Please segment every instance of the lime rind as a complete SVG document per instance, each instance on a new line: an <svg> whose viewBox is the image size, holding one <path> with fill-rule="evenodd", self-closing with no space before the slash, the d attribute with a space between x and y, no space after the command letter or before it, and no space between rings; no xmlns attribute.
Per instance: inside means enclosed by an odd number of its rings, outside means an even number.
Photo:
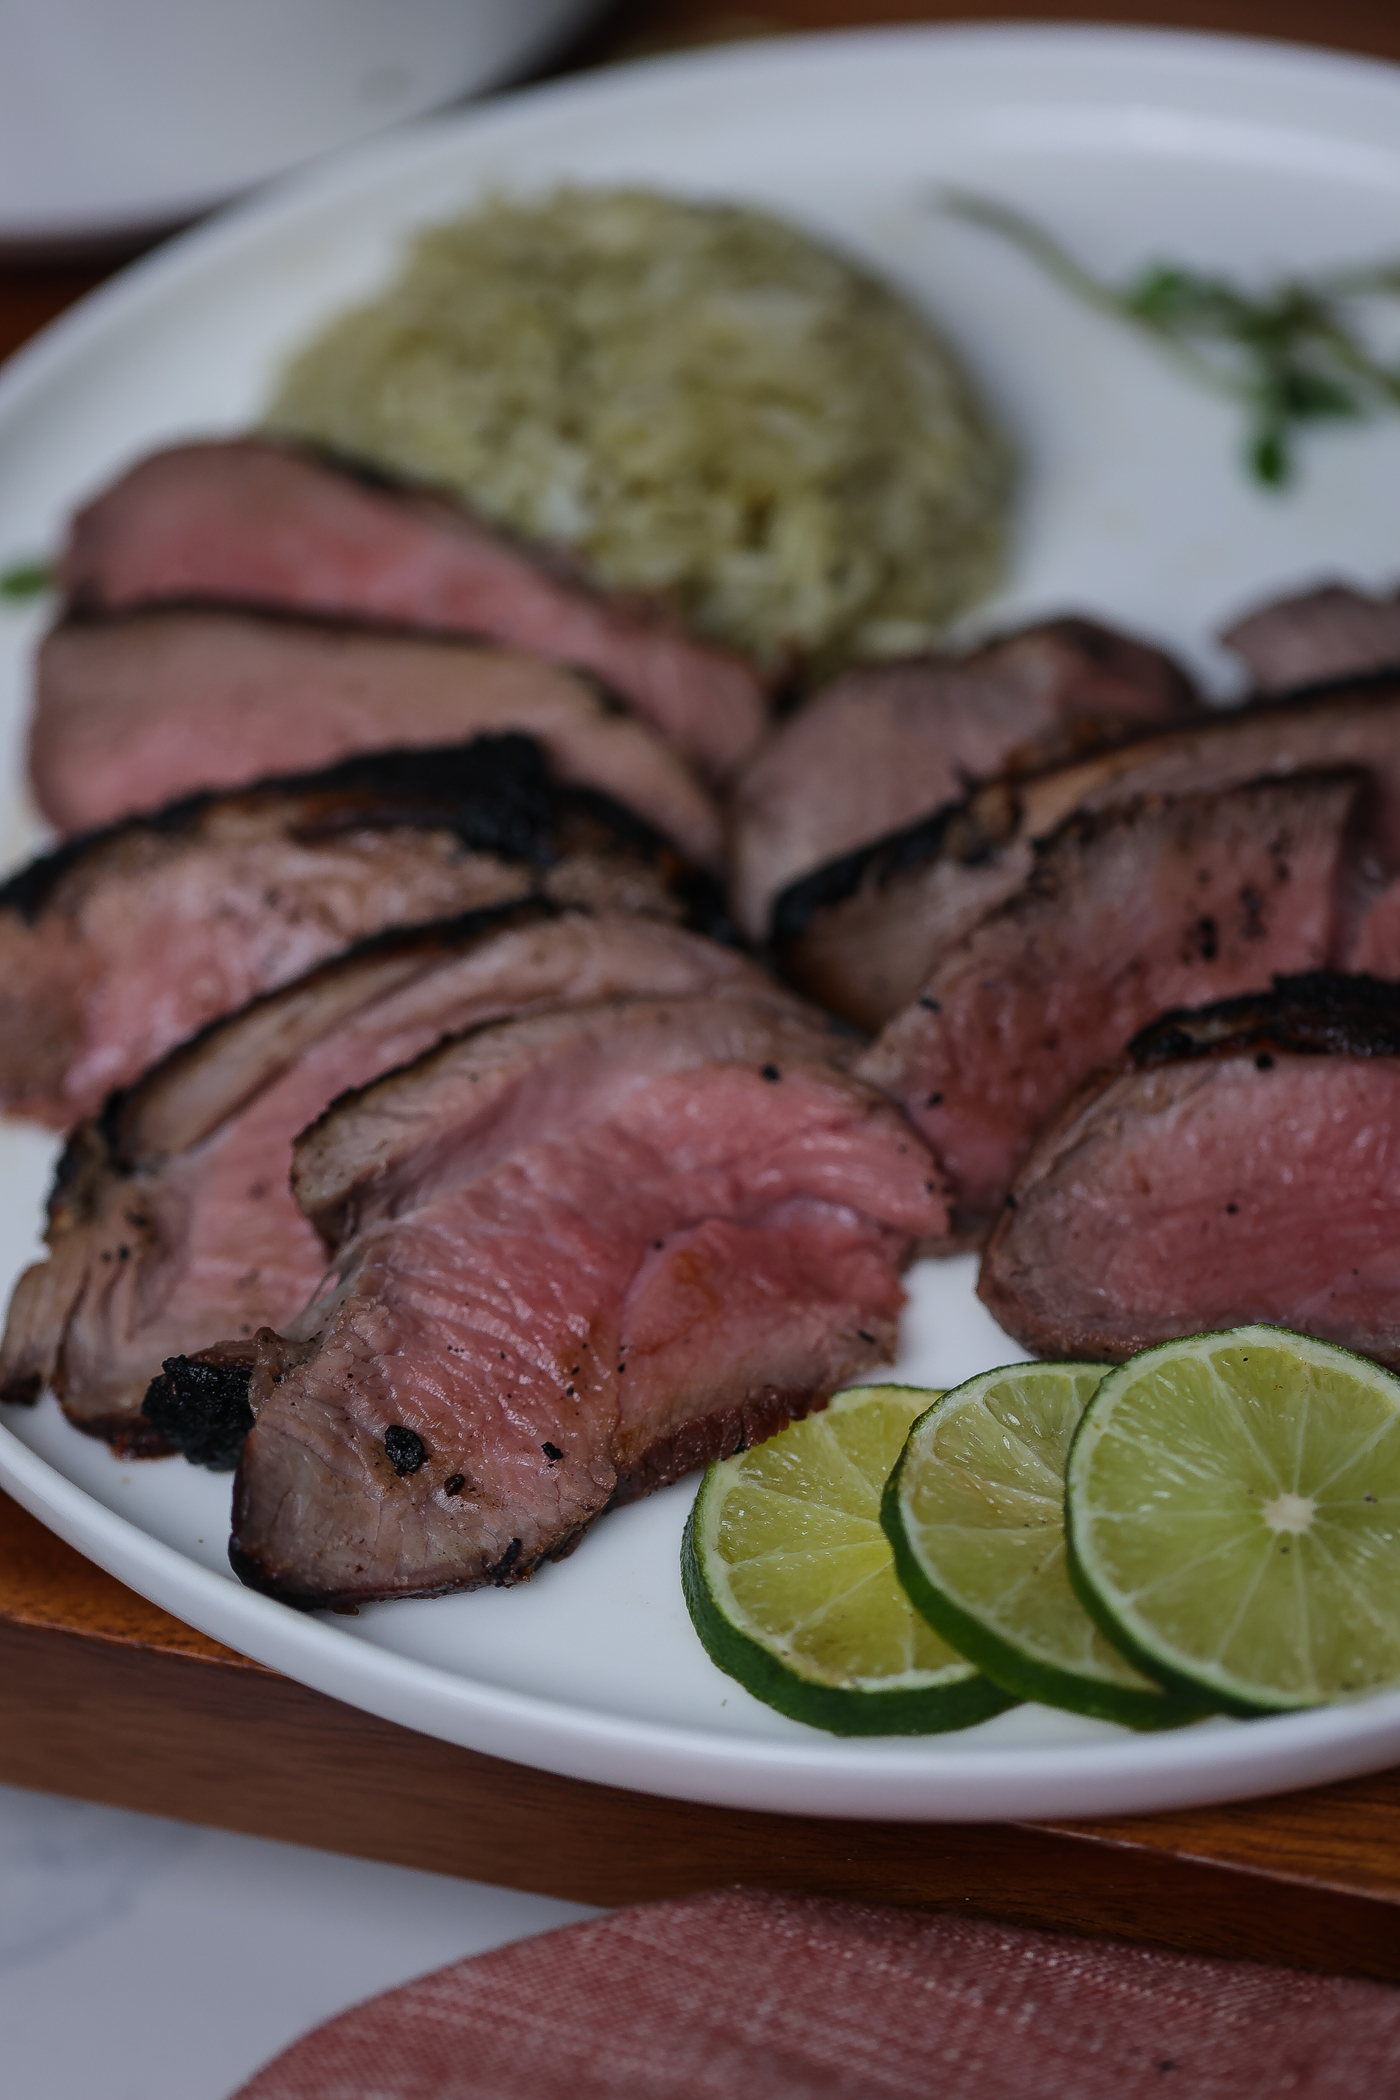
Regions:
<svg viewBox="0 0 1400 2100"><path fill-rule="evenodd" d="M1246 1719L1372 1695L1400 1683L1400 1381L1367 1359L1336 1345L1263 1324L1156 1345L1107 1374L1080 1422L1067 1463L1066 1536L1070 1580L1085 1609L1118 1647L1166 1689Z"/></svg>
<svg viewBox="0 0 1400 2100"><path fill-rule="evenodd" d="M1174 1727L1200 1716L1200 1702L1170 1697L1151 1674L1141 1675L1078 1609L1065 1577L1062 1531L1064 1455L1086 1402L1107 1368L1102 1365L1017 1365L981 1374L937 1400L915 1423L882 1497L882 1519L904 1590L931 1627L1010 1694L1143 1731Z"/></svg>
<svg viewBox="0 0 1400 2100"><path fill-rule="evenodd" d="M966 1727L1005 1709L1013 1700L928 1629L900 1593L879 1519L880 1489L910 1421L929 1396L913 1388L861 1387L836 1396L828 1410L708 1469L685 1527L681 1559L683 1593L697 1632L712 1660L760 1700L799 1721L842 1736L928 1734ZM853 1656L868 1667L850 1668Z"/></svg>

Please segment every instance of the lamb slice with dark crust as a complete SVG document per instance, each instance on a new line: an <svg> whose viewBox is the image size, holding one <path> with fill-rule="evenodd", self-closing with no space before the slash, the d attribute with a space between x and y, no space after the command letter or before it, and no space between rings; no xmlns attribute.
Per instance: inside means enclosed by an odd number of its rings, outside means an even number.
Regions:
<svg viewBox="0 0 1400 2100"><path fill-rule="evenodd" d="M103 1099L199 1028L374 933L530 897L717 925L713 887L648 827L602 794L552 783L537 745L525 737L505 737L439 751L376 754L315 774L195 799L68 844L31 865L0 888L0 1106L62 1126L96 1111Z"/></svg>
<svg viewBox="0 0 1400 2100"><path fill-rule="evenodd" d="M1400 1369L1400 986L1322 974L1278 982L1273 992L1167 1015L1140 1036L1116 1068L1090 1082L1037 1141L984 1257L978 1292L1002 1326L1027 1348L1051 1357L1115 1360L1180 1335L1263 1320L1333 1341Z"/></svg>
<svg viewBox="0 0 1400 2100"><path fill-rule="evenodd" d="M606 595L557 552L524 546L440 495L392 485L387 478L300 448L257 437L172 446L140 460L76 515L62 563L60 585L75 606L112 612L159 603L199 601L273 607L339 618L499 639L593 672L714 778L730 773L756 741L766 716L766 695L758 671L741 657L691 636L660 603Z"/></svg>
<svg viewBox="0 0 1400 2100"><path fill-rule="evenodd" d="M635 1000L508 1024L463 1038L337 1105L299 1142L295 1181L307 1211L341 1245L325 1287L283 1334L261 1332L248 1396L255 1416L235 1480L232 1561L244 1580L304 1605L344 1604L522 1579L544 1559L562 1557L603 1510L775 1429L890 1352L901 1299L898 1271L914 1240L940 1229L947 1212L936 1168L891 1103L828 1063L829 1035L766 1004L704 997L686 1001Z"/></svg>
<svg viewBox="0 0 1400 2100"><path fill-rule="evenodd" d="M211 607L157 609L108 618L65 619L40 648L29 740L30 777L41 811L63 833L93 829L197 791L245 786L267 777L322 768L361 752L466 743L480 735L520 731L539 740L557 780L600 789L646 818L698 864L717 867L723 848L716 804L672 745L632 714L609 702L591 681L556 663L515 650L445 638Z"/></svg>
<svg viewBox="0 0 1400 2100"><path fill-rule="evenodd" d="M1222 632L1220 641L1244 659L1258 692L1274 696L1312 684L1351 678L1400 666L1400 597L1380 597L1331 583L1263 605Z"/></svg>
<svg viewBox="0 0 1400 2100"><path fill-rule="evenodd" d="M287 1321L303 1307L325 1269L325 1248L293 1200L289 1183L293 1139L332 1099L419 1055L443 1036L504 1016L628 993L768 997L778 1009L798 1004L734 950L641 915L559 913L544 904L527 904L424 930L380 937L218 1023L168 1057L71 1136L49 1206L48 1259L29 1268L15 1288L0 1358L0 1398L23 1401L51 1383L71 1421L138 1456L172 1448L140 1413L147 1389L166 1359Z"/></svg>
<svg viewBox="0 0 1400 2100"><path fill-rule="evenodd" d="M1146 798L1098 814L1077 813L1040 844L1029 883L945 955L916 1000L889 1024L855 1069L895 1098L934 1151L954 1190L953 1227L958 1237L981 1237L1000 1213L1013 1176L1043 1123L1070 1093L1164 1009L1268 984L1276 973L1316 969L1332 961L1349 888L1348 832L1364 777L1347 773L1260 783L1212 795Z"/></svg>
<svg viewBox="0 0 1400 2100"><path fill-rule="evenodd" d="M1355 766L1370 779L1360 846L1368 881L1400 870L1400 676L1386 676L1200 718L1179 727L1133 737L1077 761L1025 778L992 783L957 805L812 874L783 893L775 909L774 950L785 973L803 990L859 1026L875 1031L915 997L949 947L1025 883L1034 864L1034 845L1077 810L1100 811L1142 795L1175 795L1224 789L1256 779Z"/></svg>
<svg viewBox="0 0 1400 2100"><path fill-rule="evenodd" d="M1008 634L963 657L929 656L852 668L820 691L776 730L739 777L731 803L731 902L736 918L753 939L767 938L773 899L795 879L930 812L962 799L973 784L1010 772L1038 769L1121 735L1129 728L1194 713L1200 703L1184 674L1162 653L1087 620L1064 618Z"/></svg>

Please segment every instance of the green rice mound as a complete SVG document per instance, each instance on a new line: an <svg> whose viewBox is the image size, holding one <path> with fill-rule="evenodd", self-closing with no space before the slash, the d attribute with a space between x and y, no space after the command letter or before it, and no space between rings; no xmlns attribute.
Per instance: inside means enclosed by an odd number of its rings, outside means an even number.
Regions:
<svg viewBox="0 0 1400 2100"><path fill-rule="evenodd" d="M748 209L690 204L646 193L565 191L538 201L502 201L419 235L386 294L334 320L286 369L268 425L465 497L480 514L520 535L570 551L604 585L669 598L698 629L771 663L896 654L924 647L1001 576L1011 458L954 355L922 314L855 265L780 222Z"/></svg>

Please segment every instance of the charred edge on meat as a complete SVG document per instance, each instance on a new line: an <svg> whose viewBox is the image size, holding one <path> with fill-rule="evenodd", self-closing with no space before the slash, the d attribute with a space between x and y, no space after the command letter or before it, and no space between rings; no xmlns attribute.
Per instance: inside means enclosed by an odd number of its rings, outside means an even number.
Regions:
<svg viewBox="0 0 1400 2100"><path fill-rule="evenodd" d="M1020 816L1016 788L1033 779L1062 769L1062 760L975 788L964 800L943 807L811 872L783 890L774 903L770 927L770 941L778 954L797 941L820 912L850 900L865 886L876 891L898 877L941 858L952 857L969 866L985 860L1013 837ZM1395 686L1399 666L1344 678L1318 681L1250 702L1250 717L1281 713L1328 696L1343 698ZM1148 744L1188 728L1195 734L1212 725L1210 716L1187 723L1147 723L1113 739L1115 749ZM1227 730L1233 714L1224 711L1215 719Z"/></svg>
<svg viewBox="0 0 1400 2100"><path fill-rule="evenodd" d="M57 1164L47 1201L46 1215L49 1239L71 1226L80 1225L93 1216L93 1205L114 1166L125 1172L118 1159L113 1126L108 1120L127 1096L120 1092L113 1094L97 1117L77 1123L71 1130Z"/></svg>
<svg viewBox="0 0 1400 2100"><path fill-rule="evenodd" d="M1020 812L1019 800L1009 783L994 783L965 800L949 804L884 837L828 863L787 886L775 899L770 926L771 945L779 955L798 941L821 912L851 899L863 888L880 889L898 877L944 856L971 867L988 859L1014 835Z"/></svg>
<svg viewBox="0 0 1400 2100"><path fill-rule="evenodd" d="M168 1450L181 1453L191 1462L215 1472L233 1472L254 1418L248 1397L253 1367L253 1351L251 1345L242 1361L227 1347L216 1361L210 1351L200 1358L174 1356L165 1360L161 1374L151 1381L142 1405L142 1415Z"/></svg>
<svg viewBox="0 0 1400 2100"><path fill-rule="evenodd" d="M446 746L362 753L323 770L269 778L240 789L202 792L67 841L33 861L0 886L0 906L34 925L64 877L89 853L121 835L169 835L194 830L213 804L315 798L321 805L297 829L304 838L332 837L348 829L441 828L453 832L467 848L543 868L558 859L556 833L561 816L588 816L637 853L674 868L676 886L694 929L724 938L716 929L728 926L718 885L702 872L689 870L662 835L635 813L598 789L558 785L551 779L541 746L530 736L513 732Z"/></svg>
<svg viewBox="0 0 1400 2100"><path fill-rule="evenodd" d="M1159 1017L1132 1040L1127 1054L1140 1071L1187 1061L1244 1054L1249 1052L1366 1057L1400 1057L1400 985L1370 976L1318 971L1294 976L1275 976L1272 991L1242 995L1198 1008L1173 1010Z"/></svg>

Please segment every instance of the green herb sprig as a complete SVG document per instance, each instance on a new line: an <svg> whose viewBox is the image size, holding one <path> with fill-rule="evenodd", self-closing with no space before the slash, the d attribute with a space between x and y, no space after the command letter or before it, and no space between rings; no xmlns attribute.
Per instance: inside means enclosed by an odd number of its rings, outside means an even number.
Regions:
<svg viewBox="0 0 1400 2100"><path fill-rule="evenodd" d="M50 563L31 560L15 564L0 571L0 602L25 603L40 596L52 586L53 572Z"/></svg>
<svg viewBox="0 0 1400 2100"><path fill-rule="evenodd" d="M1248 418L1247 460L1257 481L1278 488L1294 477L1297 434L1310 424L1357 420L1400 408L1400 367L1391 367L1370 353L1349 324L1345 308L1357 299L1400 298L1400 265L1381 265L1340 270L1311 280L1285 279L1253 295L1218 277L1164 262L1148 266L1120 286L1095 278L1048 232L1009 206L968 193L948 192L940 201L946 213L1008 239L1066 290L1088 305L1147 334L1191 379L1242 405Z"/></svg>

